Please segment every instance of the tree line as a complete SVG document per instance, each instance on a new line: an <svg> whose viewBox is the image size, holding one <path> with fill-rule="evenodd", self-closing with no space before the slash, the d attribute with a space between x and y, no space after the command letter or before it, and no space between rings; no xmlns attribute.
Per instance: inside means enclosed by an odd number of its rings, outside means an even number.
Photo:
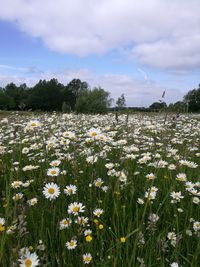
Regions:
<svg viewBox="0 0 200 267"><path fill-rule="evenodd" d="M167 105L163 100L163 99L153 103L147 108L143 107L126 107L126 100L123 93L117 100L114 107L111 108L112 99L110 98L110 94L101 87L95 87L91 89L88 83L79 79L74 79L65 86L56 79L52 79L48 81L40 80L34 87L29 87L25 84L17 85L13 83L7 84L4 88L0 86L0 110L16 110L51 111L75 112L86 113L105 113L109 110L120 110L122 111L128 109L134 111L161 111L184 112L200 112L200 85L199 83L198 88L191 90L183 97L183 100Z"/></svg>
<svg viewBox="0 0 200 267"><path fill-rule="evenodd" d="M49 111L59 111L68 112L72 111L90 113L105 113L110 106L111 102L110 94L101 87L96 87L91 89L87 82L83 82L79 79L74 79L66 85L59 83L57 79L52 79L48 81L44 80L40 80L34 87L28 87L25 83L18 86L16 84L12 83L7 84L4 88L0 88L0 110L26 110Z"/></svg>

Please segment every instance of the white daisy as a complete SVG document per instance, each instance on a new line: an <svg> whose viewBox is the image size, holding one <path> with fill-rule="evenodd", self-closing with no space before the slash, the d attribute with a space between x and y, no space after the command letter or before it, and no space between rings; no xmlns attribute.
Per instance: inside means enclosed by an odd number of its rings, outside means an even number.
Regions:
<svg viewBox="0 0 200 267"><path fill-rule="evenodd" d="M43 193L47 199L51 199L49 200L56 199L60 194L60 189L57 184L53 183L48 183L48 185L47 183L43 189Z"/></svg>
<svg viewBox="0 0 200 267"><path fill-rule="evenodd" d="M66 241L66 246L68 250L72 250L76 248L77 244L77 240L73 239L71 240L67 242Z"/></svg>
<svg viewBox="0 0 200 267"><path fill-rule="evenodd" d="M83 256L83 260L84 264L89 264L90 263L92 259L92 255L89 253L85 253Z"/></svg>
<svg viewBox="0 0 200 267"><path fill-rule="evenodd" d="M20 267L35 267L39 265L39 260L37 255L35 254L37 253L31 253L27 251L25 255L21 255L23 256L18 260L20 263Z"/></svg>
<svg viewBox="0 0 200 267"><path fill-rule="evenodd" d="M54 177L59 175L60 169L56 167L52 167L54 168L49 168L47 171L47 175L50 176Z"/></svg>
<svg viewBox="0 0 200 267"><path fill-rule="evenodd" d="M76 194L77 188L75 185L71 185L71 183L68 187L67 185L65 189L64 188L64 193L68 195Z"/></svg>
<svg viewBox="0 0 200 267"><path fill-rule="evenodd" d="M98 217L100 217L103 213L104 211L103 210L98 208L99 209L95 209L93 212L94 215Z"/></svg>
<svg viewBox="0 0 200 267"><path fill-rule="evenodd" d="M60 225L59 229L62 230L67 228L71 225L72 221L72 220L68 218L64 218L66 219L61 220L59 224L60 224Z"/></svg>
<svg viewBox="0 0 200 267"><path fill-rule="evenodd" d="M61 161L59 160L54 160L49 164L53 167L58 167L60 165Z"/></svg>
<svg viewBox="0 0 200 267"><path fill-rule="evenodd" d="M80 213L84 212L85 208L85 206L81 203L73 202L75 203L71 203L68 207L68 213L71 214L78 215L78 213Z"/></svg>

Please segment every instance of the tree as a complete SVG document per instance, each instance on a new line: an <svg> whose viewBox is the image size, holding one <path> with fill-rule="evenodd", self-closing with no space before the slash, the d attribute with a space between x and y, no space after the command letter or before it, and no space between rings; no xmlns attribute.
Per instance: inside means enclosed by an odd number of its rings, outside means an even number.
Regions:
<svg viewBox="0 0 200 267"><path fill-rule="evenodd" d="M169 104L168 109L169 111L178 112L185 112L186 110L186 103L185 103L182 101L177 101L176 103L172 104L173 103Z"/></svg>
<svg viewBox="0 0 200 267"><path fill-rule="evenodd" d="M197 89L190 90L184 97L183 100L186 104L188 109L188 111L193 112L199 112L200 110L200 83Z"/></svg>
<svg viewBox="0 0 200 267"><path fill-rule="evenodd" d="M149 109L153 111L159 111L167 107L167 104L164 102L155 102L149 106Z"/></svg>
<svg viewBox="0 0 200 267"><path fill-rule="evenodd" d="M64 93L64 100L65 102L70 104L72 110L74 111L75 109L76 103L80 93L84 90L89 88L88 84L85 82L83 82L79 79L73 79L73 80L69 82L67 86L65 86Z"/></svg>
<svg viewBox="0 0 200 267"><path fill-rule="evenodd" d="M28 101L28 105L30 108L47 111L61 110L62 108L63 100L63 96L64 86L55 79L51 79L50 81L42 80L41 80L31 89Z"/></svg>
<svg viewBox="0 0 200 267"><path fill-rule="evenodd" d="M116 104L117 108L121 109L125 107L126 107L126 102L124 94L123 94L117 99Z"/></svg>
<svg viewBox="0 0 200 267"><path fill-rule="evenodd" d="M94 90L86 89L82 90L77 100L76 106L76 110L77 112L86 113L106 113L111 103L110 94L100 87L96 88L92 89Z"/></svg>
<svg viewBox="0 0 200 267"><path fill-rule="evenodd" d="M62 112L67 113L71 111L71 105L70 107L69 103L67 103L64 101L62 105Z"/></svg>

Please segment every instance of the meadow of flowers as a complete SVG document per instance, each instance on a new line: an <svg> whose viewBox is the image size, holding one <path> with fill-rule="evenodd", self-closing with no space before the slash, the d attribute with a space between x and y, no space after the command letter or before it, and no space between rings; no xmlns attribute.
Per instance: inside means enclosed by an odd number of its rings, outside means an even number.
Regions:
<svg viewBox="0 0 200 267"><path fill-rule="evenodd" d="M200 143L200 120L182 115L176 120L159 115L152 116L146 115L120 115L117 122L114 114L93 116L89 115L61 114L20 115L15 113L0 118L0 182L1 194L0 217L0 267L64 266L127 267L173 267L200 266Z"/></svg>

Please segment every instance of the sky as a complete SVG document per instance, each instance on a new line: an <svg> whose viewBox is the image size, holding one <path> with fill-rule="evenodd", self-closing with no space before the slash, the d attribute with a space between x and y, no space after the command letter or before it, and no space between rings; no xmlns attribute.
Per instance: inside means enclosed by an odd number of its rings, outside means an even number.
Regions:
<svg viewBox="0 0 200 267"><path fill-rule="evenodd" d="M165 92L165 102L172 103L181 100L188 90L199 87L200 78L200 0L194 0L90 0L0 0L0 86L4 86L11 81L17 84L26 83L31 87L41 79L57 78L59 82L66 84L74 78L78 78L89 83L90 87L99 86L110 92L114 104L117 98L123 93L126 99L127 106L147 106L161 99L164 90Z"/></svg>

